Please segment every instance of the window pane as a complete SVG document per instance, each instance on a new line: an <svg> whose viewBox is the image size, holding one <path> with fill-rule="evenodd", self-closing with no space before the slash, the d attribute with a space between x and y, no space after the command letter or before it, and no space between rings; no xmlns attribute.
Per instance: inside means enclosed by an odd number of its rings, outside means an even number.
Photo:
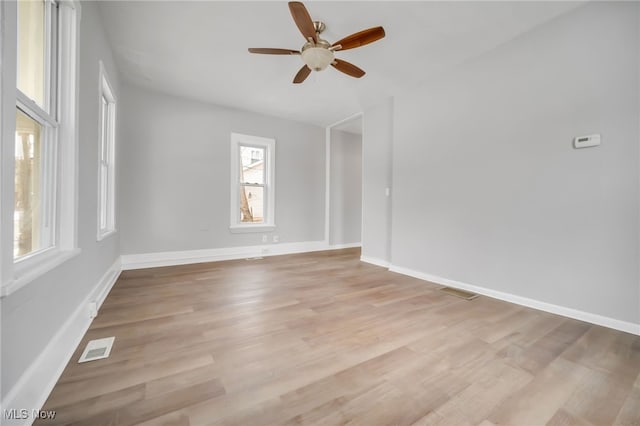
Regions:
<svg viewBox="0 0 640 426"><path fill-rule="evenodd" d="M17 69L17 88L45 109L45 69L45 5L44 1L29 1L23 0L18 2L18 32Z"/></svg>
<svg viewBox="0 0 640 426"><path fill-rule="evenodd" d="M107 186L108 178L108 166L104 164L101 164L100 173L100 195L99 193L100 201L100 230L107 230L108 225L107 221L108 201L108 190Z"/></svg>
<svg viewBox="0 0 640 426"><path fill-rule="evenodd" d="M101 154L100 158L102 162L108 162L107 146L109 141L108 136L108 128L109 124L108 117L108 103L103 95L101 101Z"/></svg>
<svg viewBox="0 0 640 426"><path fill-rule="evenodd" d="M259 148L248 146L240 146L240 154L242 166L240 179L242 183L264 184L264 148Z"/></svg>
<svg viewBox="0 0 640 426"><path fill-rule="evenodd" d="M100 133L100 164L99 175L98 212L98 239L115 230L114 187L114 171L115 119L116 105L114 99L110 90L106 75L101 64L100 69L101 92L100 103L99 102L101 128Z"/></svg>
<svg viewBox="0 0 640 426"><path fill-rule="evenodd" d="M262 223L264 222L264 200L263 196L264 192L264 187L249 186L241 185L240 196L240 212L241 222Z"/></svg>
<svg viewBox="0 0 640 426"><path fill-rule="evenodd" d="M43 233L42 219L43 213L43 191L41 186L43 169L42 164L42 126L18 109L16 123L15 148L15 188L14 211L14 259L48 246L48 238Z"/></svg>

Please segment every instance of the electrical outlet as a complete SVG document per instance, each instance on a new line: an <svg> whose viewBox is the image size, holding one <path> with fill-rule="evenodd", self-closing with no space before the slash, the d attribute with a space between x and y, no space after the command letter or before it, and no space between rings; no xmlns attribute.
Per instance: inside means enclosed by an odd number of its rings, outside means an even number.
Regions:
<svg viewBox="0 0 640 426"><path fill-rule="evenodd" d="M262 237L262 241L263 243L267 243L268 241L268 237L265 233Z"/></svg>
<svg viewBox="0 0 640 426"><path fill-rule="evenodd" d="M278 243L279 241L279 236L277 235L273 235L273 238L272 239L274 243Z"/></svg>

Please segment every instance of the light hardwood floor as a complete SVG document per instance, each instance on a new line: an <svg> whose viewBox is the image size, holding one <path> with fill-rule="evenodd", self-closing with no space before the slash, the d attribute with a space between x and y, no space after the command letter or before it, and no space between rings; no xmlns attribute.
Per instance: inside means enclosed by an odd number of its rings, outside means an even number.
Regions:
<svg viewBox="0 0 640 426"><path fill-rule="evenodd" d="M44 407L58 412L55 420L37 424L132 425L242 425L303 424L419 425L438 424L583 425L640 425L640 337L483 297L468 301L439 292L439 286L360 262L358 249L123 272ZM88 339L116 336L111 358L77 365L77 360Z"/></svg>

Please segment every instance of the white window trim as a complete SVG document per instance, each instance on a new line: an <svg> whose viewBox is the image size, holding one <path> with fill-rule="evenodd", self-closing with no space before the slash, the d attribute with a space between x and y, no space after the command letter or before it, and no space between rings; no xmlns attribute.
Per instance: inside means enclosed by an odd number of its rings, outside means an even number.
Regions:
<svg viewBox="0 0 640 426"><path fill-rule="evenodd" d="M11 72L7 72L4 65L7 40L4 33L13 29L10 24L7 29L6 9L5 2L0 2L0 28L6 28L0 31L0 129L6 129L9 120L7 119L6 106L7 102L15 104L7 93L16 89L5 87L9 84L7 80L11 81L11 75L16 80L15 71ZM6 266L4 266L9 250L3 250L4 247L11 247L10 253L13 258L13 243L9 246L5 242L7 218L9 215L0 211L0 298L4 287ZM0 160L0 206L6 205L7 198L4 194L8 177L5 173L7 166ZM6 137L11 136L11 132L5 131L0 133L0 159L7 158L8 144L1 143ZM12 170L10 175L14 175L14 170ZM13 209L11 209L11 216L13 216ZM5 208L6 211L10 210Z"/></svg>
<svg viewBox="0 0 640 426"><path fill-rule="evenodd" d="M78 61L77 56L79 41L78 34L80 15L80 3L75 0L59 0L58 5L58 51L56 79L59 89L55 100L57 104L58 138L57 172L55 193L57 204L55 214L57 219L55 234L56 246L33 253L14 262L12 250L4 250L0 260L2 273L0 289L0 297L4 297L16 291L51 270L79 254L80 250L77 246L77 133L78 129L77 110ZM16 69L17 65L15 47L17 36L17 3L2 2L2 25L4 29L0 35L1 39L2 69L2 140L13 140L15 129L15 116L16 106L25 101L16 87ZM14 188L13 176L15 172L14 143L3 143L2 160L1 200L3 205L13 205ZM2 229L0 246L5 247L13 247L13 208L0 212Z"/></svg>
<svg viewBox="0 0 640 426"><path fill-rule="evenodd" d="M116 224L115 175L115 148L116 141L115 134L116 128L117 100L112 86L103 62L99 60L99 118L100 122L99 129L98 182L97 195L98 193L97 212L97 241L101 241L117 232ZM101 189L102 177L101 173L102 161L101 157L104 143L102 131L103 108L102 99L103 95L109 102L107 108L112 109L112 113L106 115L110 121L108 124L110 131L108 135L109 141L109 168L107 188L108 196L107 206L102 205L100 193ZM107 224L105 228L101 228L101 217L103 209L106 209L107 220Z"/></svg>
<svg viewBox="0 0 640 426"><path fill-rule="evenodd" d="M275 230L275 139L261 137L236 133L231 133L230 178L230 224L229 229L233 233L269 232ZM265 183L266 189L265 200L265 207L266 215L264 223L244 223L240 222L239 212L238 207L240 202L239 197L239 181L240 177L239 160L239 149L240 145L256 146L265 149Z"/></svg>
<svg viewBox="0 0 640 426"><path fill-rule="evenodd" d="M41 276L80 254L81 250L78 248L71 250L61 250L55 246L37 253L36 256L27 256L14 266L14 279L3 284L1 296L7 296Z"/></svg>

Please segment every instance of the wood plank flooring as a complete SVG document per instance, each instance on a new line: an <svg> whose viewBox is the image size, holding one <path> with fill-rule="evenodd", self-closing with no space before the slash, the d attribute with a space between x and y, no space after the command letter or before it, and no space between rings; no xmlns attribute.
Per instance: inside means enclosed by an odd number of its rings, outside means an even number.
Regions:
<svg viewBox="0 0 640 426"><path fill-rule="evenodd" d="M468 301L439 292L439 286L391 272L359 261L359 249L344 250L123 272L43 408L57 411L57 417L37 424L118 425L291 425L296 424L441 425L640 425L640 337L483 297ZM109 359L80 364L76 363L88 339L116 336Z"/></svg>

